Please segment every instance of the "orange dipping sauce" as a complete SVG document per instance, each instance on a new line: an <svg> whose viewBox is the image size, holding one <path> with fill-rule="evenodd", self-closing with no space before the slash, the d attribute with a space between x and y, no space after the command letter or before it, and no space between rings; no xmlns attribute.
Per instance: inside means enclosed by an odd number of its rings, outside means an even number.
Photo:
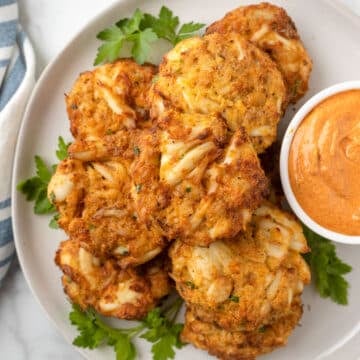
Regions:
<svg viewBox="0 0 360 360"><path fill-rule="evenodd" d="M315 107L305 118L296 131L290 148L289 161L289 174L292 190L297 200L305 212L316 222L324 227L334 231L348 235L360 235L360 90L351 90L336 94L328 98Z"/></svg>

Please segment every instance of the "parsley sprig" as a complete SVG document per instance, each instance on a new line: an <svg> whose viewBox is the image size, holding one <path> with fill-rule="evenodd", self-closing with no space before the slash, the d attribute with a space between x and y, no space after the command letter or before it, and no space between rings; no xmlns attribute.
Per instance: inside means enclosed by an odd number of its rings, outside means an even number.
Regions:
<svg viewBox="0 0 360 360"><path fill-rule="evenodd" d="M45 162L41 157L36 155L35 157L36 175L26 180L20 182L17 186L17 190L25 195L27 201L34 201L34 213L39 215L46 214L54 214L48 225L52 228L58 228L57 220L59 215L56 211L55 207L49 200L47 196L47 188L51 178L55 171L57 166L57 164L48 167ZM58 139L58 148L56 151L56 156L60 161L66 158L68 155L67 151L70 143L66 143L61 136Z"/></svg>
<svg viewBox="0 0 360 360"><path fill-rule="evenodd" d="M135 360L137 352L132 339L137 336L146 340L153 344L151 349L154 360L162 360L173 359L175 356L174 348L180 348L184 345L179 338L183 325L175 322L183 301L179 297L167 307L162 309L158 307L150 311L144 319L134 327L124 329L114 328L106 324L97 314L92 308L84 312L79 306L74 304L69 315L72 325L76 326L80 334L74 339L73 344L79 347L93 349L105 344L113 346L117 360Z"/></svg>
<svg viewBox="0 0 360 360"><path fill-rule="evenodd" d="M315 282L316 287L321 297L326 298L331 298L336 304L347 305L348 303L348 292L349 284L343 276L352 270L351 266L345 263L337 256L335 245L330 241L311 231L311 230L304 226L304 234L311 249L310 253L303 255L311 268Z"/></svg>
<svg viewBox="0 0 360 360"><path fill-rule="evenodd" d="M98 65L105 62L111 62L120 57L124 44L127 43L132 43L131 53L134 58L139 64L143 64L147 60L151 47L151 43L159 39L164 39L168 41L173 45L184 39L192 36L199 30L205 26L205 24L191 22L186 23L179 27L180 21L178 16L174 16L171 10L164 6L160 10L157 17L147 13L143 13L140 9L136 9L131 18L126 18L119 20L116 24L109 27L98 33L97 38L104 42L98 49L94 65Z"/></svg>

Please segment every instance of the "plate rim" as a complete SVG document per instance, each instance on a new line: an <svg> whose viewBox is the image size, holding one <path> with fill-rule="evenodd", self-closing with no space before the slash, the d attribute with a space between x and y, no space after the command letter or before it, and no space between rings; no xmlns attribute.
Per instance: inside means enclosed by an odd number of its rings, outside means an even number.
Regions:
<svg viewBox="0 0 360 360"><path fill-rule="evenodd" d="M25 136L25 129L29 121L28 118L39 88L41 87L48 75L61 59L63 53L76 42L83 33L95 23L99 21L106 15L123 4L132 2L130 0L118 0L103 9L96 15L88 19L61 48L54 57L44 68L36 81L34 88L28 100L22 116L21 123L19 128L13 161L11 176L11 198L12 202L11 209L11 214L14 242L16 253L22 273L33 297L40 307L47 318L57 331L57 333L63 337L68 344L87 360L87 350L72 345L72 340L69 335L56 321L51 315L35 290L33 282L30 275L25 266L25 257L18 230L21 225L20 216L17 215L18 212L20 195L17 190L17 174L19 170L21 144ZM322 2L327 4L332 7L342 16L347 18L353 23L360 28L360 15L357 14L339 0L322 0ZM325 358L341 348L360 332L360 318L358 323L349 333L344 335L336 344L315 358L314 360L320 360Z"/></svg>

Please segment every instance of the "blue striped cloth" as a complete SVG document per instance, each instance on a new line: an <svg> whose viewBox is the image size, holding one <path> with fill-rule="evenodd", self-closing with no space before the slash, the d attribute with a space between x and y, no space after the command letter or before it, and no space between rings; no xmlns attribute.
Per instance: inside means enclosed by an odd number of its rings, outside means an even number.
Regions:
<svg viewBox="0 0 360 360"><path fill-rule="evenodd" d="M0 119L0 233L0 283L6 274L9 267L14 256L15 250L13 239L11 216L11 200L10 196L11 190L11 175L13 159L17 136L23 113L27 100L34 85L35 61L33 50L29 41L26 37L19 24L18 19L18 6L16 0L0 0Z"/></svg>

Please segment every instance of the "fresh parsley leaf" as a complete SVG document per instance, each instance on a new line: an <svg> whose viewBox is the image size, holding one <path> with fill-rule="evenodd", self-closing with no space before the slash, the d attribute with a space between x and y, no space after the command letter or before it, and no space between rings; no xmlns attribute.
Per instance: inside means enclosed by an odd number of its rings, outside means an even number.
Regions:
<svg viewBox="0 0 360 360"><path fill-rule="evenodd" d="M124 334L121 334L117 339L116 344L115 342L114 348L116 355L116 360L132 360L136 358L136 350L133 343L129 340L129 337Z"/></svg>
<svg viewBox="0 0 360 360"><path fill-rule="evenodd" d="M155 32L151 29L145 29L144 31L140 32L139 32L131 38L134 44L131 51L132 55L136 61L137 63L142 64L146 61L148 54L149 53L151 48L150 44L156 40L158 39L158 38Z"/></svg>
<svg viewBox="0 0 360 360"><path fill-rule="evenodd" d="M145 14L143 20L141 24L143 28L152 28L159 38L167 40L174 45L180 41L189 37L193 36L195 32L196 32L205 26L205 24L190 22L182 25L177 33L178 25L179 27L180 22L178 17L173 15L173 12L169 9L167 7L163 6L160 10L159 14L157 18L149 14Z"/></svg>
<svg viewBox="0 0 360 360"><path fill-rule="evenodd" d="M71 143L66 143L62 137L60 136L59 135L58 142L58 150L56 151L56 155L59 160L61 161L68 157L68 147L69 147Z"/></svg>
<svg viewBox="0 0 360 360"><path fill-rule="evenodd" d="M84 313L78 305L73 305L73 309L69 316L71 323L76 326L80 333L81 334L74 339L73 344L79 347L94 349L103 343L106 339L106 332L95 324L96 318L95 313L91 310Z"/></svg>
<svg viewBox="0 0 360 360"><path fill-rule="evenodd" d="M190 22L182 25L178 31L180 23L179 18L173 15L171 10L164 6L160 10L157 17L148 13L144 13L140 10L136 9L131 18L125 18L118 21L113 25L105 29L98 33L97 38L104 42L98 49L94 65L98 65L105 62L110 62L114 61L121 56L124 43L131 43L131 53L134 58L139 64L143 64L148 58L152 43L160 38L167 40L174 45L183 39L193 36L195 32L201 29L205 24Z"/></svg>
<svg viewBox="0 0 360 360"><path fill-rule="evenodd" d="M326 298L330 298L335 302L342 305L348 305L348 291L349 285L344 276L352 270L351 266L343 262L336 254L336 247L331 241L320 236L304 226L304 234L311 249L310 253L304 255L305 260L307 261L311 268L315 282L316 287L321 297Z"/></svg>
<svg viewBox="0 0 360 360"><path fill-rule="evenodd" d="M43 183L47 184L50 180L52 175L52 171L48 169L48 168L44 161L41 157L36 155L35 158L36 169L36 173L38 177Z"/></svg>
<svg viewBox="0 0 360 360"><path fill-rule="evenodd" d="M156 308L152 310L151 310L144 319L143 321L146 326L150 328L157 328L163 325L164 321L164 319L161 315L161 310L160 308Z"/></svg>
<svg viewBox="0 0 360 360"><path fill-rule="evenodd" d="M124 41L126 37L122 30L115 26L109 28L104 30L97 35L97 38L102 40L106 42L98 48L97 55L93 65L98 65L104 62L112 62L116 60L119 56Z"/></svg>
<svg viewBox="0 0 360 360"><path fill-rule="evenodd" d="M120 330L110 328L99 319L94 310L83 311L78 305L73 304L73 308L69 315L70 323L76 327L80 334L74 339L73 344L79 347L94 349L106 343L113 345L118 359L130 360L134 358L128 355L132 352L128 336ZM120 346L123 347L123 353L119 351ZM120 357L125 353L127 357Z"/></svg>
<svg viewBox="0 0 360 360"><path fill-rule="evenodd" d="M171 332L175 336L176 340L175 346L179 349L186 345L186 344L181 341L180 339L180 335L183 329L184 325L181 323L176 323L174 324L173 324Z"/></svg>
<svg viewBox="0 0 360 360"><path fill-rule="evenodd" d="M42 182L40 178L36 176L20 182L17 186L17 190L21 192L26 196L26 200L28 201L32 201L36 199L38 195L39 190L42 186Z"/></svg>
<svg viewBox="0 0 360 360"><path fill-rule="evenodd" d="M120 40L118 39L120 38L125 38L125 35L122 29L115 25L112 26L104 30L97 34L97 38L101 40L111 42Z"/></svg>
<svg viewBox="0 0 360 360"><path fill-rule="evenodd" d="M183 328L183 324L175 323L176 318L182 304L182 299L176 299L169 308L163 311L159 308L156 308L149 312L143 322L149 330L142 334L141 337L153 343L152 350L154 360L162 360L173 359L175 355L174 347L180 348L184 345L180 340L180 334Z"/></svg>
<svg viewBox="0 0 360 360"><path fill-rule="evenodd" d="M173 16L173 14L171 10L164 6L160 10L159 14L157 18L149 14L145 14L145 18L144 21L147 27L152 28L155 33L156 33L158 37L169 41L170 43L175 44L176 42L176 30L179 24L179 19L177 16Z"/></svg>
<svg viewBox="0 0 360 360"><path fill-rule="evenodd" d="M53 229L59 229L59 225L58 223L59 217L59 213L56 213L51 219L49 223L49 227Z"/></svg>
<svg viewBox="0 0 360 360"><path fill-rule="evenodd" d="M158 342L153 345L151 351L153 354L153 359L156 360L162 360L173 359L175 355L174 347L176 343L176 339L172 334L168 334L164 336L158 341Z"/></svg>
<svg viewBox="0 0 360 360"><path fill-rule="evenodd" d="M75 339L73 345L91 349L106 344L113 347L117 360L134 360L136 357L136 349L132 341L134 337L139 336L144 339L153 343L151 351L152 351L154 360L162 360L173 359L175 355L175 348L180 348L184 345L180 340L180 334L183 328L183 324L175 323L178 312L182 304L182 300L178 298L165 309L159 308L152 309L141 322L132 328L120 329L110 327L101 320L94 310L83 311L78 305L74 305L69 315L69 318L72 324L77 327L79 334Z"/></svg>
<svg viewBox="0 0 360 360"><path fill-rule="evenodd" d="M42 158L35 156L36 172L37 176L31 178L21 182L17 186L17 190L25 195L27 201L35 201L34 210L35 214L47 214L55 212L55 207L51 204L47 197L47 187L49 182L52 175L52 170L48 168Z"/></svg>
<svg viewBox="0 0 360 360"><path fill-rule="evenodd" d="M144 14L138 9L136 9L132 17L124 22L120 20L117 24L122 30L126 35L130 35L140 30L140 24L144 16Z"/></svg>
<svg viewBox="0 0 360 360"><path fill-rule="evenodd" d="M116 25L117 27L122 28L129 22L129 18L124 18L120 20L116 23Z"/></svg>
<svg viewBox="0 0 360 360"><path fill-rule="evenodd" d="M143 322L149 330L142 334L140 337L145 339L153 343L157 342L166 332L165 319L166 318L162 317L160 308L155 308L149 312L143 321Z"/></svg>
<svg viewBox="0 0 360 360"><path fill-rule="evenodd" d="M24 194L27 201L34 201L34 214L48 214L55 213L56 209L55 207L48 198L47 193L47 188L51 178L56 170L57 164L48 167L44 160L39 156L35 156L36 176L20 182L17 186L17 190ZM65 159L68 155L67 151L70 143L66 143L62 137L58 137L58 148L56 151L56 155L59 160ZM57 222L59 214L56 214L50 221L49 226L52 228L58 228Z"/></svg>
<svg viewBox="0 0 360 360"><path fill-rule="evenodd" d="M34 213L39 215L44 214L50 214L54 212L55 208L53 204L51 204L47 196L47 184L44 184L44 186L38 194L38 195L35 201L34 209Z"/></svg>
<svg viewBox="0 0 360 360"><path fill-rule="evenodd" d="M176 38L175 43L177 43L181 41L194 35L194 33L201 29L205 26L205 24L199 23L190 22L182 25Z"/></svg>
<svg viewBox="0 0 360 360"><path fill-rule="evenodd" d="M132 17L119 20L116 24L109 27L103 30L97 34L97 38L105 42L98 49L96 58L93 65L98 65L105 62L112 62L119 58L122 49L125 42L133 43L132 50L132 54L138 63L143 64L147 56L147 52L150 48L148 44L155 40L153 34L148 31L144 34L143 33L146 29L140 31L140 24L145 15L138 9L136 9Z"/></svg>

